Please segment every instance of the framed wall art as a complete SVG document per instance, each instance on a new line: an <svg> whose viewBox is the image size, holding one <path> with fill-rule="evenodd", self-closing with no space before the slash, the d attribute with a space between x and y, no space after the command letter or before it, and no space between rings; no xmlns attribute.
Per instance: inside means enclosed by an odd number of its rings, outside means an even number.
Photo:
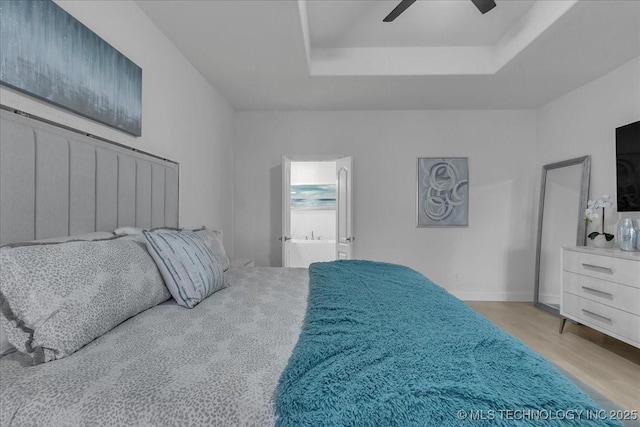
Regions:
<svg viewBox="0 0 640 427"><path fill-rule="evenodd" d="M141 136L142 106L142 69L51 0L15 0L0 2L0 84L24 93L77 114L135 136Z"/></svg>
<svg viewBox="0 0 640 427"><path fill-rule="evenodd" d="M295 184L291 186L291 210L336 210L336 202L337 186L334 184Z"/></svg>
<svg viewBox="0 0 640 427"><path fill-rule="evenodd" d="M468 226L469 206L469 179L468 158L456 157L442 158L424 158L417 159L417 201L416 218L418 227L463 227Z"/></svg>

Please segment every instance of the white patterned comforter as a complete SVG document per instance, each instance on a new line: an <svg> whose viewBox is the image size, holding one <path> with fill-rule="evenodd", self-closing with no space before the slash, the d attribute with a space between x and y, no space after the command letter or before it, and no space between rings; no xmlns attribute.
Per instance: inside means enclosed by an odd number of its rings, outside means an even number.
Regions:
<svg viewBox="0 0 640 427"><path fill-rule="evenodd" d="M33 366L30 358L14 352L0 359L0 426L19 425L159 425L256 426L273 425L275 421L273 397L279 378L297 341L306 310L308 291L308 270L256 267L230 269L228 275L231 286L216 293L191 310L179 306L172 300L150 309L126 321L70 356L63 359Z"/></svg>

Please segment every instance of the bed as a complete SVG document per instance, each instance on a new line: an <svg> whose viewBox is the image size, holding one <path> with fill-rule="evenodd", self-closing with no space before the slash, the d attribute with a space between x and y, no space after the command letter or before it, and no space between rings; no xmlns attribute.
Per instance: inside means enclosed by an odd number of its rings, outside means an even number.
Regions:
<svg viewBox="0 0 640 427"><path fill-rule="evenodd" d="M403 266L365 261L339 261L312 265L309 270L262 267L227 268L223 275L225 284L187 309L177 296L169 298L164 286L147 306L124 312L123 317L79 342L65 342L62 352L44 346L23 347L0 358L0 425L202 425L221 426L372 425L460 426L497 425L600 426L620 425L549 363L420 274ZM205 232L165 228L177 226L177 165L120 147L105 146L98 141L3 111L1 147L0 238L3 244L85 232L106 232L123 226L160 227L159 233L189 236ZM153 266L151 239L125 234L118 237L85 241L4 246L2 273L18 271L8 278L28 275L23 259L12 254L44 252L59 250L58 257L96 252L93 258L118 260L122 250L134 251L144 274L122 268L123 262L111 262L118 280L109 284L133 295L145 295L145 279L160 277ZM30 310L34 300L44 306L43 295L20 296L2 281L1 309L5 326L8 318L19 327L19 305L6 312L10 299L22 298L24 311ZM58 163L44 164L47 159L72 159L81 153L94 161L88 171L82 161L67 160L66 173ZM48 180L50 192L31 191L23 184ZM93 319L91 306L83 306L75 315ZM42 203L60 207L42 216ZM13 167L16 159L39 168ZM71 189L78 185L84 190L82 200ZM33 145L20 143L19 138L34 139ZM529 411L526 416L500 411ZM116 308L130 300L126 293ZM28 339L36 342L35 328ZM49 139L53 147L42 147Z"/></svg>
<svg viewBox="0 0 640 427"><path fill-rule="evenodd" d="M364 262L365 274L356 272L362 262L341 261L311 265L312 276L324 276L310 286L308 270L261 267L230 268L227 273L230 286L212 295L190 311L169 300L136 315L64 359L35 365L25 354L14 352L0 359L0 425L210 425L214 426L381 425L441 425L538 425L613 426L617 423L543 359L441 289L406 267ZM424 301L414 287L421 286L434 305L418 312L410 305ZM408 287L409 292L391 292L395 297L385 301L380 287ZM395 318L388 310L399 305L394 298L404 299L403 320ZM522 420L497 411L531 410L530 418ZM557 420L558 413L589 414L589 418ZM345 274L355 281L343 292ZM370 276L385 277L377 286ZM370 298L352 290L360 286ZM414 365L414 358L422 359L423 365Z"/></svg>

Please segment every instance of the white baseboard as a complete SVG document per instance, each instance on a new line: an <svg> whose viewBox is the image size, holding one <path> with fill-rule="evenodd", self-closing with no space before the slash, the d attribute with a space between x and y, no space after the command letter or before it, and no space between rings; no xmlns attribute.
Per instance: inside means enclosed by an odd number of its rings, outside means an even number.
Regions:
<svg viewBox="0 0 640 427"><path fill-rule="evenodd" d="M546 303L544 304L555 305L560 305L560 295L558 294L553 295L547 294L540 294L539 297L539 301Z"/></svg>
<svg viewBox="0 0 640 427"><path fill-rule="evenodd" d="M533 302L533 292L463 292L451 291L449 292L461 300L472 301L501 301L524 302Z"/></svg>

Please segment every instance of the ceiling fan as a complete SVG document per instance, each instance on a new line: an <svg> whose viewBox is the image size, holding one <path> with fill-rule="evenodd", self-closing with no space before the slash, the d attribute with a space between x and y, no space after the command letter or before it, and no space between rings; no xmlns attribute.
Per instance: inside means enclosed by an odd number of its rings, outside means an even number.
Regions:
<svg viewBox="0 0 640 427"><path fill-rule="evenodd" d="M402 0L392 11L390 14L383 19L383 22L391 22L394 20L417 0ZM481 13L484 14L488 12L493 9L496 5L495 0L471 0Z"/></svg>

